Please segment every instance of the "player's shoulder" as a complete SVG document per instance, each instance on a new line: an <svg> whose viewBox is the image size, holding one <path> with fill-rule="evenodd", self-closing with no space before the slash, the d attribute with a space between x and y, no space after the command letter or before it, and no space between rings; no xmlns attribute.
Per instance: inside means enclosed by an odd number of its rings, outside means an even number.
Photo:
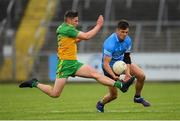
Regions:
<svg viewBox="0 0 180 121"><path fill-rule="evenodd" d="M116 36L115 33L113 33L107 37L105 41L107 44L107 42L111 42L111 43L115 41L116 40Z"/></svg>
<svg viewBox="0 0 180 121"><path fill-rule="evenodd" d="M113 48L113 45L114 47L116 40L115 42L116 38L115 40L115 34L113 33L105 39L104 43L104 47L107 48L108 47L109 48Z"/></svg>
<svg viewBox="0 0 180 121"><path fill-rule="evenodd" d="M67 24L63 23L61 24L57 27L56 32L58 33L64 29L65 27L66 29L66 25Z"/></svg>

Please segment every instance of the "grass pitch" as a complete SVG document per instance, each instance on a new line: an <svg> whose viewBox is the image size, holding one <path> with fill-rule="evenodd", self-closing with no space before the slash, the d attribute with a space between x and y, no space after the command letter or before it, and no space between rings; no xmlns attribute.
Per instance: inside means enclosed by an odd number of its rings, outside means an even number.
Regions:
<svg viewBox="0 0 180 121"><path fill-rule="evenodd" d="M31 88L23 89L18 88L18 84L0 84L0 120L12 120L10 119L19 120L34 120L32 119L41 120L102 120L141 120L175 120L180 119L180 83L146 83L144 87L142 95L146 99L150 102L153 106L146 108L139 104L135 104L132 100L134 95L134 84L127 93L123 93L119 91L118 98L114 101L106 105L105 109L105 113L98 113L95 107L96 103L100 98L106 94L107 88L97 83L67 83L62 93L61 97L55 99L51 98L44 94L39 90L35 88Z"/></svg>

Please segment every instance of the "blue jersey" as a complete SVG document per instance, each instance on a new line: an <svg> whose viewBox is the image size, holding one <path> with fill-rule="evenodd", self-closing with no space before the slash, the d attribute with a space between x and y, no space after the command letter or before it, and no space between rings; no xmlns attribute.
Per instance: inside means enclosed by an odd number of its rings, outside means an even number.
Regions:
<svg viewBox="0 0 180 121"><path fill-rule="evenodd" d="M115 62L119 60L123 60L124 58L124 53L130 52L131 51L131 47L132 45L131 38L129 36L125 36L127 37L123 40L125 41L120 41L118 38L117 34L115 33L114 33L110 35L105 41L103 45L102 56L103 54L102 58L103 56L102 61L102 65L104 62L104 55L111 57L110 65L112 68L112 66Z"/></svg>

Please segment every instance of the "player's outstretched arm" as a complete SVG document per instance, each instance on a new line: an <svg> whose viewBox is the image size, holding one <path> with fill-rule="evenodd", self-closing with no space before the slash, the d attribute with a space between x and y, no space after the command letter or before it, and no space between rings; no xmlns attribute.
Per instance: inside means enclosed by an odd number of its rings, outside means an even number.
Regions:
<svg viewBox="0 0 180 121"><path fill-rule="evenodd" d="M78 39L83 40L87 40L95 36L99 31L103 25L104 21L103 17L104 16L100 15L97 20L96 24L94 28L87 32L84 32L80 31L77 37Z"/></svg>
<svg viewBox="0 0 180 121"><path fill-rule="evenodd" d="M103 68L104 68L107 73L108 71L108 74L112 76L114 80L118 80L119 78L120 77L116 76L111 68L109 62L110 64L111 58L111 57L105 55L104 58Z"/></svg>

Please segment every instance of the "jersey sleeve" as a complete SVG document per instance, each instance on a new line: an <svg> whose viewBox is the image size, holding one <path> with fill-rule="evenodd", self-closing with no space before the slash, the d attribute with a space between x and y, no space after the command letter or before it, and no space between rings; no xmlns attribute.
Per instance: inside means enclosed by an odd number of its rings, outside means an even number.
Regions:
<svg viewBox="0 0 180 121"><path fill-rule="evenodd" d="M79 32L79 30L78 30L73 27L69 27L67 31L67 36L74 38L76 38Z"/></svg>
<svg viewBox="0 0 180 121"><path fill-rule="evenodd" d="M104 51L103 49L104 54L110 57L112 57L113 49L114 49L114 45L113 42L112 44L110 40L106 40L104 43L103 47Z"/></svg>

